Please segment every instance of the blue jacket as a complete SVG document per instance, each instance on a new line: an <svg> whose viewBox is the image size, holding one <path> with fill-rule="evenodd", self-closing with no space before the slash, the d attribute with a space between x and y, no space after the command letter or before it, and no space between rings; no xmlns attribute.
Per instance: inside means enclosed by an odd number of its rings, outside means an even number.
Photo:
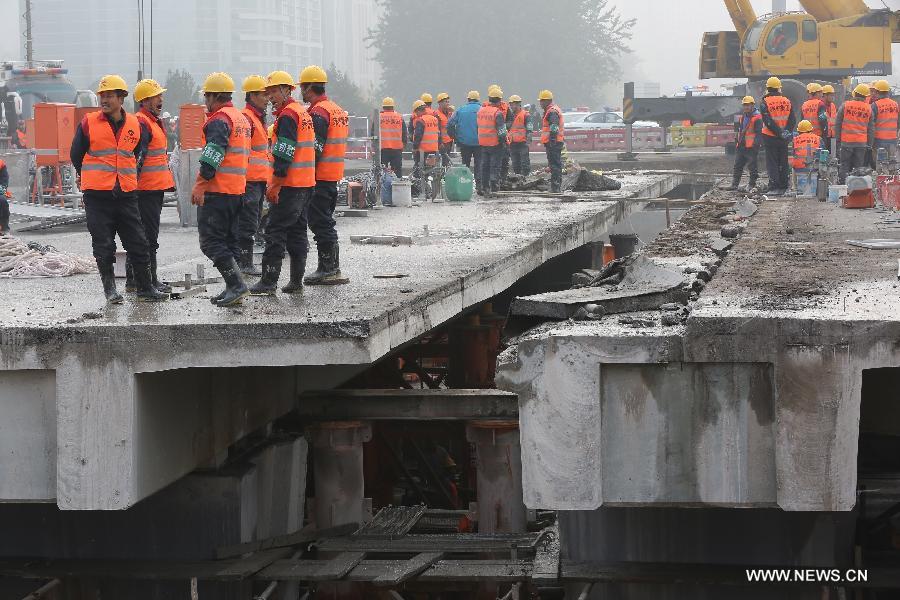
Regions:
<svg viewBox="0 0 900 600"><path fill-rule="evenodd" d="M478 146L477 114L481 106L480 101L470 101L455 112L448 122L448 130L454 138L460 144L470 146Z"/></svg>

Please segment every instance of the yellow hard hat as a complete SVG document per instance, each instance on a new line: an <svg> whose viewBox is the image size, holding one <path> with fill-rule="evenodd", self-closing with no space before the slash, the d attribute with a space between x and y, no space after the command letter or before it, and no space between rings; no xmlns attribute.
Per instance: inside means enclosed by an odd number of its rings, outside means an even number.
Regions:
<svg viewBox="0 0 900 600"><path fill-rule="evenodd" d="M806 86L807 92L811 94L820 92L822 90L822 86L817 83L813 82L811 83L810 83Z"/></svg>
<svg viewBox="0 0 900 600"><path fill-rule="evenodd" d="M822 86L822 92L826 94L834 94L835 90L833 86L829 84L825 84L827 85Z"/></svg>
<svg viewBox="0 0 900 600"><path fill-rule="evenodd" d="M227 73L221 72L214 72L207 77L202 88L203 93L230 93L235 91L235 85L233 80Z"/></svg>
<svg viewBox="0 0 900 600"><path fill-rule="evenodd" d="M875 89L880 92L890 92L891 88L890 84L885 80L879 80L874 83Z"/></svg>
<svg viewBox="0 0 900 600"><path fill-rule="evenodd" d="M812 123L806 119L800 121L797 127L797 132L804 133L811 132L813 129Z"/></svg>
<svg viewBox="0 0 900 600"><path fill-rule="evenodd" d="M303 69L300 75L300 84L324 84L328 82L328 78L324 69L316 65L310 65Z"/></svg>
<svg viewBox="0 0 900 600"><path fill-rule="evenodd" d="M782 89L782 84L781 80L777 77L772 76L768 78L766 82L766 89Z"/></svg>
<svg viewBox="0 0 900 600"><path fill-rule="evenodd" d="M753 96L744 96L742 100L742 104L745 105L751 104L755 104L755 100Z"/></svg>
<svg viewBox="0 0 900 600"><path fill-rule="evenodd" d="M445 92L443 92L438 94L436 98L438 102L444 101L445 100L449 100L450 98L449 94Z"/></svg>
<svg viewBox="0 0 900 600"><path fill-rule="evenodd" d="M128 92L128 87L124 79L118 75L106 75L100 80L97 91L97 94L108 91L123 91Z"/></svg>
<svg viewBox="0 0 900 600"><path fill-rule="evenodd" d="M539 100L553 100L553 95L551 91L549 90L542 90L539 94Z"/></svg>
<svg viewBox="0 0 900 600"><path fill-rule="evenodd" d="M509 101L510 103L514 103L516 102L520 103L522 102L522 98L520 96L516 95L512 95L511 97L510 95Z"/></svg>
<svg viewBox="0 0 900 600"><path fill-rule="evenodd" d="M853 91L854 95L857 95L865 97L869 96L871 92L870 88L867 84L860 83L855 87Z"/></svg>
<svg viewBox="0 0 900 600"><path fill-rule="evenodd" d="M491 85L488 90L488 98L503 98L503 92L501 88L497 85Z"/></svg>
<svg viewBox="0 0 900 600"><path fill-rule="evenodd" d="M431 103L433 102L433 98L431 94L427 93L423 93L420 98L424 103Z"/></svg>
<svg viewBox="0 0 900 600"><path fill-rule="evenodd" d="M296 85L292 77L288 72L280 70L269 73L266 79L265 84L266 87L272 87L285 85L294 88Z"/></svg>
<svg viewBox="0 0 900 600"><path fill-rule="evenodd" d="M473 90L468 93L467 98L469 100L480 100L480 92L476 90Z"/></svg>
<svg viewBox="0 0 900 600"><path fill-rule="evenodd" d="M255 92L264 92L268 81L260 75L250 75L244 79L242 86L242 91L246 93Z"/></svg>
<svg viewBox="0 0 900 600"><path fill-rule="evenodd" d="M425 102L420 99L415 101L412 106L413 111L414 111L425 106Z"/></svg>
<svg viewBox="0 0 900 600"><path fill-rule="evenodd" d="M159 83L152 79L143 79L136 84L134 92L134 97L137 102L160 95L166 91L166 89L161 87Z"/></svg>
<svg viewBox="0 0 900 600"><path fill-rule="evenodd" d="M395 102L393 98L391 97L385 97L382 102L382 106L385 107L389 107L394 108L395 106Z"/></svg>

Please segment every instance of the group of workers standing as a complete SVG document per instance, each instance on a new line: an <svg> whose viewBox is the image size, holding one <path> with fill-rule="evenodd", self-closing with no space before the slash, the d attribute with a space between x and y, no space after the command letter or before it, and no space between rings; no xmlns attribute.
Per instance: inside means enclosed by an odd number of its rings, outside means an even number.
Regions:
<svg viewBox="0 0 900 600"><path fill-rule="evenodd" d="M812 171L816 151L824 150L832 151L839 161L839 183L843 184L854 169L865 167L877 169L878 151L883 148L886 164L892 169L898 168L898 137L900 133L900 109L897 102L891 98L891 87L886 80L874 81L871 86L861 83L854 88L851 97L838 107L833 86L810 83L807 87L808 98L799 109L802 119L797 123L793 104L782 92L782 82L776 77L770 77L766 83L767 92L758 105L752 96L743 97L743 111L738 129L733 179L729 190L737 189L745 167L749 172L748 188L755 188L758 175L758 154L760 146L765 148L770 195L784 195L790 187L791 165L795 170ZM789 156L789 146L793 143L793 156Z"/></svg>
<svg viewBox="0 0 900 600"><path fill-rule="evenodd" d="M341 274L334 214L338 181L342 180L349 123L347 112L326 96L327 74L314 64L301 71L299 85L306 107L292 97L298 85L286 71L274 71L265 78L256 74L243 80L246 106L242 111L233 107L234 81L226 72L208 75L202 88L208 116L202 129L203 142L197 179L191 192L192 203L196 205L200 248L222 275L226 288L210 301L221 308L238 304L247 295L275 295L285 253L290 256L290 277L282 292L299 293L305 285L335 285L349 282ZM143 80L135 86L135 99L140 108L136 114L127 113L123 105L129 91L124 78L108 74L99 83L100 111L88 114L77 128L71 150L71 160L79 176L88 227L107 302L122 303L114 279L115 235L119 235L128 257L126 291L135 291L139 301L164 301L172 290L158 279L156 258L163 194L175 187L166 156L167 137L160 117L165 89L153 80ZM264 198L270 203L261 271L253 267L253 237L259 226ZM304 277L308 249L307 228L312 229L318 253L318 268ZM268 131L265 125L266 108L271 102L276 120ZM257 275L261 278L249 288L242 275Z"/></svg>
<svg viewBox="0 0 900 600"><path fill-rule="evenodd" d="M415 169L421 169L424 160L440 155L442 166L448 166L454 143L458 146L463 165L474 171L477 194L488 197L499 190L500 183L507 178L511 165L513 174L526 175L531 172L529 146L534 126L531 113L524 105L521 96L511 95L508 102L503 100L503 91L497 84L488 88L488 100L482 103L480 92L473 90L467 94L467 103L457 110L450 103L450 96L446 93L437 94L438 109L432 108L433 97L427 92L412 105L413 113L408 125L404 124L402 116L397 113L394 98L384 97L380 116L381 162L402 177L402 150L411 141ZM553 101L553 95L548 89L539 93L539 101L543 112L541 142L545 147L551 174L551 191L560 193L562 181L562 151L565 135L562 111Z"/></svg>

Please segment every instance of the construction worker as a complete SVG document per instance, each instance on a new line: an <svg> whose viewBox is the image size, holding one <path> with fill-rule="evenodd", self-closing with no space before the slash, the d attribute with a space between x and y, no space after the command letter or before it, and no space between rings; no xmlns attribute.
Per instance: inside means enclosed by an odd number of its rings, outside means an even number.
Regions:
<svg viewBox="0 0 900 600"><path fill-rule="evenodd" d="M242 206L238 216L237 235L240 252L237 262L242 275L260 276L263 272L254 266L253 261L255 237L259 227L266 190L272 176L272 160L269 150L267 131L265 124L267 107L269 102L266 90L267 80L259 75L250 75L242 82L242 90L245 94L245 106L241 111L250 125L251 144L247 172L247 183L245 192L242 197Z"/></svg>
<svg viewBox="0 0 900 600"><path fill-rule="evenodd" d="M834 129L838 107L834 100L835 92L834 86L827 84L822 87L823 99L826 106L826 112L828 119L828 129L826 135L826 149L833 151L833 147L832 143L835 135Z"/></svg>
<svg viewBox="0 0 900 600"><path fill-rule="evenodd" d="M539 93L539 101L543 112L541 142L545 147L550 173L550 191L554 193L560 193L562 185L562 159L561 155L565 137L564 128L564 120L561 109L553 102L553 93L549 90L544 90Z"/></svg>
<svg viewBox="0 0 900 600"><path fill-rule="evenodd" d="M739 123L736 142L735 160L731 185L725 189L729 191L737 190L745 167L749 170L748 190L755 188L758 177L758 156L763 127L762 118L756 107L755 100L752 96L745 96L742 101L743 111Z"/></svg>
<svg viewBox="0 0 900 600"><path fill-rule="evenodd" d="M381 163L383 166L388 165L397 177L402 177L402 153L408 139L406 128L403 121L402 115L396 112L394 98L387 97L382 100L382 110L380 114Z"/></svg>
<svg viewBox="0 0 900 600"><path fill-rule="evenodd" d="M503 117L507 130L511 129L513 117L509 104L503 100L503 90L498 84L494 84L489 87L488 92L489 97L500 97L499 107ZM510 162L510 149L508 144L502 148L502 158L500 168L499 181L505 182L508 177Z"/></svg>
<svg viewBox="0 0 900 600"><path fill-rule="evenodd" d="M793 143L794 153L792 160L792 167L797 171L808 172L812 170L816 157L816 151L822 147L822 137L816 132L815 127L809 120L805 119L800 121L797 127L798 135L794 137Z"/></svg>
<svg viewBox="0 0 900 600"><path fill-rule="evenodd" d="M886 155L887 168L892 171L896 170L898 166L898 128L900 128L900 109L897 102L891 98L891 87L887 81L882 80L875 83L875 94L877 98L874 103L875 107L875 132L874 149L877 161L878 150L883 148Z"/></svg>
<svg viewBox="0 0 900 600"><path fill-rule="evenodd" d="M839 183L844 184L848 175L853 169L868 166L868 155L875 140L875 114L872 106L866 100L870 92L869 87L865 84L859 84L853 91L853 96L842 105L837 114L835 128L837 152L839 157Z"/></svg>
<svg viewBox="0 0 900 600"><path fill-rule="evenodd" d="M337 198L337 184L344 176L344 159L349 131L349 121L347 112L327 97L325 89L328 80L326 72L320 66L312 65L305 68L300 75L300 87L303 99L309 106L308 110L313 120L316 138L316 187L308 206L309 228L313 231L318 253L318 266L314 273L305 277L304 282L308 285L333 285L349 283L340 272L338 235L336 231L336 223L333 216Z"/></svg>
<svg viewBox="0 0 900 600"><path fill-rule="evenodd" d="M412 106L416 124L413 139L413 153L415 166L417 170L421 169L425 159L437 153L440 149L441 139L439 122L436 116L426 113L427 105L421 100L417 100Z"/></svg>
<svg viewBox="0 0 900 600"><path fill-rule="evenodd" d="M167 139L160 116L163 104L163 94L166 90L153 79L144 79L137 83L134 90L134 97L140 108L135 115L140 123L142 139L148 140L147 150L141 162L139 159L138 193L138 206L150 254L151 278L154 287L164 293L171 293L172 287L158 280L157 265L158 240L161 214L165 192L175 190L174 178L168 166ZM137 290L134 278L134 269L130 262L126 259L126 292L133 292Z"/></svg>
<svg viewBox="0 0 900 600"><path fill-rule="evenodd" d="M139 164L146 154L150 138L142 136L140 121L136 116L125 111L123 105L128 93L128 87L123 78L117 75L107 75L101 78L97 91L101 110L86 115L76 130L71 145L70 158L79 176L88 229L91 235L93 251L108 303L122 304L123 299L116 289L114 271L116 245L114 236L118 233L134 271L138 301L165 301L170 297L153 286L148 243L142 222L137 196Z"/></svg>
<svg viewBox="0 0 900 600"><path fill-rule="evenodd" d="M270 205L265 233L265 248L262 261L262 277L250 290L251 295L275 295L285 253L290 256L290 280L281 290L289 294L302 292L308 250L307 209L316 184L315 175L315 132L311 114L291 96L296 84L290 74L284 71L274 71L266 78L265 89L273 106L276 119L273 133L275 140L272 148L273 174L266 195Z"/></svg>
<svg viewBox="0 0 900 600"><path fill-rule="evenodd" d="M801 111L802 118L810 122L813 127L813 132L824 141L827 136L828 126L828 119L827 110L821 85L817 83L811 83L807 85L807 91L810 97L802 104Z"/></svg>
<svg viewBox="0 0 900 600"><path fill-rule="evenodd" d="M245 116L233 106L232 97L236 87L233 80L227 73L217 72L207 76L202 88L208 116L202 130L204 147L200 156L199 172L192 193L192 203L198 206L197 213L200 248L220 272L226 285L225 289L211 300L216 306L225 307L239 304L249 291L243 280L237 262L241 252L238 242L237 231L243 196L246 191L246 181L251 141L250 125Z"/></svg>
<svg viewBox="0 0 900 600"><path fill-rule="evenodd" d="M481 147L481 186L482 194L486 197L492 197L493 193L499 191L500 171L507 144L507 131L505 123L505 119L500 106L502 99L502 91L494 85L489 92L489 102L480 108L477 115L478 140Z"/></svg>
<svg viewBox="0 0 900 600"><path fill-rule="evenodd" d="M776 77L769 77L766 83L767 92L759 108L764 126L762 132L766 155L767 170L769 178L769 193L773 195L782 195L786 193L790 185L789 181L790 171L788 152L788 145L793 136L793 132L795 125L795 118L791 101L786 97L782 95L782 85L780 79Z"/></svg>
<svg viewBox="0 0 900 600"><path fill-rule="evenodd" d="M438 107L434 114L438 120L440 128L441 140L440 155L441 153L442 166L449 166L451 163L450 155L454 141L447 131L447 126L452 115L450 108L450 97L448 93L442 92L437 95Z"/></svg>
<svg viewBox="0 0 900 600"><path fill-rule="evenodd" d="M8 169L4 160L0 157L0 236L9 232L9 226L10 212L8 200L11 196L8 189L9 185L9 174Z"/></svg>
<svg viewBox="0 0 900 600"><path fill-rule="evenodd" d="M459 147L462 163L468 168L472 169L472 163L474 159L474 171L477 193L482 195L481 184L481 149L478 138L477 116L480 109L480 92L473 90L467 94L467 104L454 112L448 123L448 134L455 139Z"/></svg>
<svg viewBox="0 0 900 600"><path fill-rule="evenodd" d="M528 110L523 109L521 96L513 95L509 99L512 116L512 124L509 130L509 146L511 158L512 169L515 174L522 175L527 175L531 172L530 161L529 144L533 127L532 121Z"/></svg>

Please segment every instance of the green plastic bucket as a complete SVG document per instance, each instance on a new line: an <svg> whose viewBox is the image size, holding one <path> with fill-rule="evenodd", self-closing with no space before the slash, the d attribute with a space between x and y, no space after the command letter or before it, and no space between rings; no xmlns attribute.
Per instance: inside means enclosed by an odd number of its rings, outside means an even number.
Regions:
<svg viewBox="0 0 900 600"><path fill-rule="evenodd" d="M470 201L474 192L474 178L472 173L467 166L457 166L449 168L443 179L444 197L450 201Z"/></svg>

